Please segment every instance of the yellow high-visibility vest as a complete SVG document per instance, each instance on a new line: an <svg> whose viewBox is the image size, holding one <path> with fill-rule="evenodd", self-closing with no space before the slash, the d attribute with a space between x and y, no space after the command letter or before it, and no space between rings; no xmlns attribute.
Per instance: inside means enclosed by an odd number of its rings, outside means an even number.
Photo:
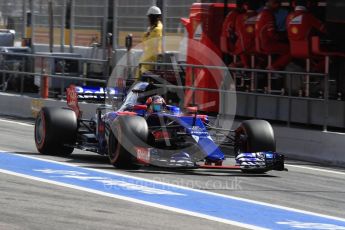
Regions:
<svg viewBox="0 0 345 230"><path fill-rule="evenodd" d="M163 24L159 21L156 27L150 28L148 30L144 35L142 40L143 42L143 54L140 59L140 62L157 62L158 55L162 53L162 44L163 28ZM140 71L142 73L144 73L154 68L154 66L146 65L142 65Z"/></svg>

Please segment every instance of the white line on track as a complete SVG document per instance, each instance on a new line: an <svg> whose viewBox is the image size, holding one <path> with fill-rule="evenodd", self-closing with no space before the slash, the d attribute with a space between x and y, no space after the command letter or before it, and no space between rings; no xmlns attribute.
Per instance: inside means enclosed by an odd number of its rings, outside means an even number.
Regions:
<svg viewBox="0 0 345 230"><path fill-rule="evenodd" d="M16 124L18 125L31 127L35 125L27 123L21 122L19 122L11 120L4 119L0 119L0 122L10 123L12 124Z"/></svg>
<svg viewBox="0 0 345 230"><path fill-rule="evenodd" d="M68 166L84 168L89 170L108 174L113 175L120 176L133 179L155 183L168 186L197 192L211 195L233 199L246 202L265 206L275 208L281 209L294 212L310 215L341 221L345 222L345 218L336 217L318 213L302 210L284 206L272 204L254 200L243 198L227 195L212 192L201 190L191 188L172 184L143 178L124 174L120 173L103 170L83 167L78 165L70 164L72 163L59 162L51 160L39 158L31 156L16 154L17 155L31 159L44 161L59 164ZM4 151L0 150L0 152L7 152L5 151Z"/></svg>
<svg viewBox="0 0 345 230"><path fill-rule="evenodd" d="M339 171L330 170L319 168L311 167L296 165L289 164L285 164L285 166L295 168L304 169L308 170L321 172L325 173L329 173L341 175L345 175L345 172Z"/></svg>
<svg viewBox="0 0 345 230"><path fill-rule="evenodd" d="M52 181L31 176L0 169L0 173L11 175L28 179L37 181L51 184L69 188L82 191L91 193L99 195L113 198L121 200L135 203L148 206L178 213L187 215L204 219L214 221L239 227L243 228L259 230L266 230L266 228L263 228L252 225L242 223L225 219L215 217L199 213L189 211L172 207L144 201L137 199L127 197L108 193L82 187L63 183L59 182Z"/></svg>

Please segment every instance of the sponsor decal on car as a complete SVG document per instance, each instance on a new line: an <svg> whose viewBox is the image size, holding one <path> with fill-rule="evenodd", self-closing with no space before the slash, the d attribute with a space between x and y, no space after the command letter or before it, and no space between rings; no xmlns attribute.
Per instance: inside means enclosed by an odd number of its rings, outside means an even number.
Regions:
<svg viewBox="0 0 345 230"><path fill-rule="evenodd" d="M137 154L137 159L138 163L145 164L149 164L150 162L150 153L151 149L150 148L136 147L135 150Z"/></svg>
<svg viewBox="0 0 345 230"><path fill-rule="evenodd" d="M78 98L92 99L95 98L103 97L103 98L107 95L117 95L119 92L119 90L115 88L106 88L100 87L82 86L84 87L79 86L75 86L75 89L78 96Z"/></svg>

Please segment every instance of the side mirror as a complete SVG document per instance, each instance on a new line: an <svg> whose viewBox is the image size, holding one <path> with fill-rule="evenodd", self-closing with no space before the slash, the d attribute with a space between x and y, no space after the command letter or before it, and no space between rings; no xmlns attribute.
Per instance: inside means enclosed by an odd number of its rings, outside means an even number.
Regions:
<svg viewBox="0 0 345 230"><path fill-rule="evenodd" d="M133 110L137 111L142 110L147 110L147 105L134 105Z"/></svg>
<svg viewBox="0 0 345 230"><path fill-rule="evenodd" d="M194 113L192 114L197 113L198 109L195 105L194 107L186 107L186 111L189 113Z"/></svg>

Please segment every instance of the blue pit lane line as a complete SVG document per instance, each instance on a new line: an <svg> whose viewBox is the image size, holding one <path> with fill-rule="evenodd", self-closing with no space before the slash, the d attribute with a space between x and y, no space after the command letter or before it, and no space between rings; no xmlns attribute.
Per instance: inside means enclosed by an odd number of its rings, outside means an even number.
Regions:
<svg viewBox="0 0 345 230"><path fill-rule="evenodd" d="M51 182L59 185L96 193L113 195L113 197L127 200L152 206L186 214L200 217L221 222L254 229L258 228L267 229L336 229L345 230L345 219L338 218L279 206L213 193L186 188L115 173L108 173L103 171L84 168L63 163L46 160L14 154L4 152L0 152L0 172L25 177L31 179L47 182Z"/></svg>

